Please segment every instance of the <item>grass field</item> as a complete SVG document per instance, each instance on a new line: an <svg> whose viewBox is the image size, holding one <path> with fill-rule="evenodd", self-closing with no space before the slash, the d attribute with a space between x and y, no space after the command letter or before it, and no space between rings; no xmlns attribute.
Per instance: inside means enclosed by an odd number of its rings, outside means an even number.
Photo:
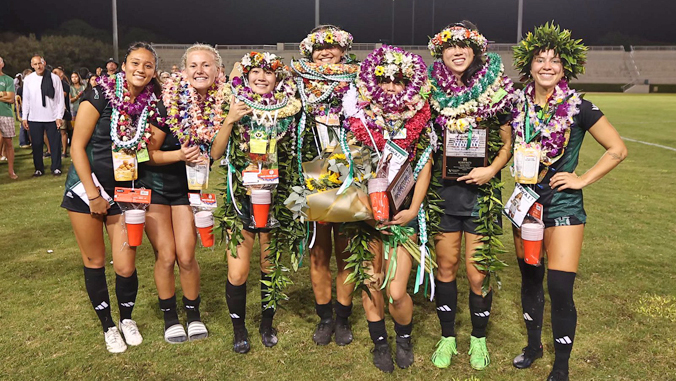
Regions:
<svg viewBox="0 0 676 381"><path fill-rule="evenodd" d="M470 369L467 353L471 328L467 305L468 289L464 275L459 275L458 355L449 369L439 370L428 360L441 333L433 304L420 295L414 295L414 337L416 360L411 368L385 375L372 366L368 333L360 299L356 298L353 317L354 343L346 347L314 345L311 338L316 319L307 265L291 276L295 283L288 291L290 299L274 319L281 340L274 349L263 348L257 330L260 317L258 264L253 265L248 290L247 325L251 334L252 351L244 356L232 352L232 330L224 295L226 271L223 248L197 251L202 271L202 312L211 336L205 341L172 346L163 341L163 326L152 275L153 255L147 239L138 252L139 292L134 316L144 336L143 344L117 356L106 352L100 327L86 294L79 251L65 211L59 208L65 176L34 178L30 150L17 149L17 181L8 180L5 164L0 164L0 366L0 379L24 380L119 379L182 380L186 379L313 380L334 379L357 380L545 380L554 358L548 304L545 312L544 357L527 370L516 370L510 363L527 341L520 308L520 276L513 253L511 234L503 236L509 252L504 258L510 266L502 274L503 288L494 295L493 312L487 335L492 364L482 373ZM575 291L579 328L571 360L571 380L676 380L676 272L673 241L676 234L676 209L673 204L676 186L676 152L628 141L629 158L601 181L584 190L589 219ZM587 98L600 107L623 136L676 148L676 95L588 94ZM578 175L593 165L604 150L588 135L579 160ZM113 304L115 306L113 266L106 266ZM387 317L388 331L393 335L392 321ZM65 171L71 160L64 160Z"/></svg>

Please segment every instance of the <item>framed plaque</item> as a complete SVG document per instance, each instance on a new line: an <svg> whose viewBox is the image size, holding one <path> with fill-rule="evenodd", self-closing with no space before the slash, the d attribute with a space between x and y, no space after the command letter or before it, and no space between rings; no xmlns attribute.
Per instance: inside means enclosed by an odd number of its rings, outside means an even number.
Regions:
<svg viewBox="0 0 676 381"><path fill-rule="evenodd" d="M471 142L468 149L467 145L469 133L457 133L451 132L446 129L444 133L443 168L442 176L444 179L454 180L470 173L473 168L488 166L487 159L488 148L487 139L487 129L479 129L477 128L472 130Z"/></svg>
<svg viewBox="0 0 676 381"><path fill-rule="evenodd" d="M408 204L410 204L411 192L415 184L412 167L408 162L407 164L403 165L390 184L387 189L387 194L391 212L392 215L396 214Z"/></svg>

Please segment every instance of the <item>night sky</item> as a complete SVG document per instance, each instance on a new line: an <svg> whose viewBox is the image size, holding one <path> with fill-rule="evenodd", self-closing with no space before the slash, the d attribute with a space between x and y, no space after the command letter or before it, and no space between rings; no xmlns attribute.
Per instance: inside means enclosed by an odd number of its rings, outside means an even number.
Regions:
<svg viewBox="0 0 676 381"><path fill-rule="evenodd" d="M187 0L118 0L118 24L143 28L165 36L175 43L207 42L213 44L273 44L277 42L300 42L314 25L314 0ZM470 0L466 1L434 0L435 16L432 20L432 0L415 0L415 29L412 37L411 13L414 0L321 0L321 22L339 25L352 33L356 42L376 42L391 39L393 3L395 8L395 24L394 43L400 45L427 44L427 37L434 34L447 24L465 19L473 21L488 39L497 42L514 42L516 38L517 8L518 0ZM595 44L602 37L616 32L650 41L676 45L676 29L673 25L676 6L675 0L524 0L524 32L551 19L572 31L574 37L584 39L589 44ZM0 32L9 31L40 34L72 18L79 18L98 28L112 30L111 0L9 0L0 13ZM151 41L157 44L170 41Z"/></svg>

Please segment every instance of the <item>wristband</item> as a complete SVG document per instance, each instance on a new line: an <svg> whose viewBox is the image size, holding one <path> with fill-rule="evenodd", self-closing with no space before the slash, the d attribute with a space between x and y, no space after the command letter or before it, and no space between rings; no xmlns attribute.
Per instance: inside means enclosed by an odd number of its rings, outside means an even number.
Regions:
<svg viewBox="0 0 676 381"><path fill-rule="evenodd" d="M99 194L99 195L93 198L88 198L90 202L91 201L95 200L101 197L101 194Z"/></svg>

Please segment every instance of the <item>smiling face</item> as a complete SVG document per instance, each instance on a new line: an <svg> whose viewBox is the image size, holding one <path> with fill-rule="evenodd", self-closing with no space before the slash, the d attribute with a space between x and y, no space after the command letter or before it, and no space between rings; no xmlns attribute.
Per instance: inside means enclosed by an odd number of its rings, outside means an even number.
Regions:
<svg viewBox="0 0 676 381"><path fill-rule="evenodd" d="M339 46L331 45L333 46L319 47L314 49L312 55L312 60L314 63L329 64L336 64L340 62L344 52Z"/></svg>
<svg viewBox="0 0 676 381"><path fill-rule="evenodd" d="M249 85L253 92L260 95L268 94L272 92L276 84L276 77L274 72L269 70L267 71L261 68L253 68L248 72L248 77Z"/></svg>
<svg viewBox="0 0 676 381"><path fill-rule="evenodd" d="M31 66L39 76L42 76L45 70L45 64L46 64L43 58L39 56L34 56L31 60Z"/></svg>
<svg viewBox="0 0 676 381"><path fill-rule="evenodd" d="M394 81L386 80L388 81L383 81L379 83L379 87L385 91L385 93L394 95L397 94L401 93L405 89L405 85L403 82L399 81Z"/></svg>
<svg viewBox="0 0 676 381"><path fill-rule="evenodd" d="M547 50L535 55L531 64L531 68L530 73L536 85L545 89L553 89L560 81L564 75L563 65L560 57L556 54L554 50Z"/></svg>
<svg viewBox="0 0 676 381"><path fill-rule="evenodd" d="M459 79L468 68L474 59L475 55L471 47L452 46L443 50L442 55L442 59L447 68Z"/></svg>
<svg viewBox="0 0 676 381"><path fill-rule="evenodd" d="M122 69L125 73L131 91L132 87L139 89L141 89L147 85L156 74L155 69L156 62L153 53L148 50L143 48L139 48L130 52L122 66Z"/></svg>
<svg viewBox="0 0 676 381"><path fill-rule="evenodd" d="M186 66L184 72L191 86L197 90L201 94L205 94L207 90L214 82L218 74L219 70L214 54L211 52L203 50L196 50L189 53L187 57Z"/></svg>
<svg viewBox="0 0 676 381"><path fill-rule="evenodd" d="M116 63L114 62L108 62L106 65L106 69L108 72L109 73L114 73L117 69L118 67Z"/></svg>

